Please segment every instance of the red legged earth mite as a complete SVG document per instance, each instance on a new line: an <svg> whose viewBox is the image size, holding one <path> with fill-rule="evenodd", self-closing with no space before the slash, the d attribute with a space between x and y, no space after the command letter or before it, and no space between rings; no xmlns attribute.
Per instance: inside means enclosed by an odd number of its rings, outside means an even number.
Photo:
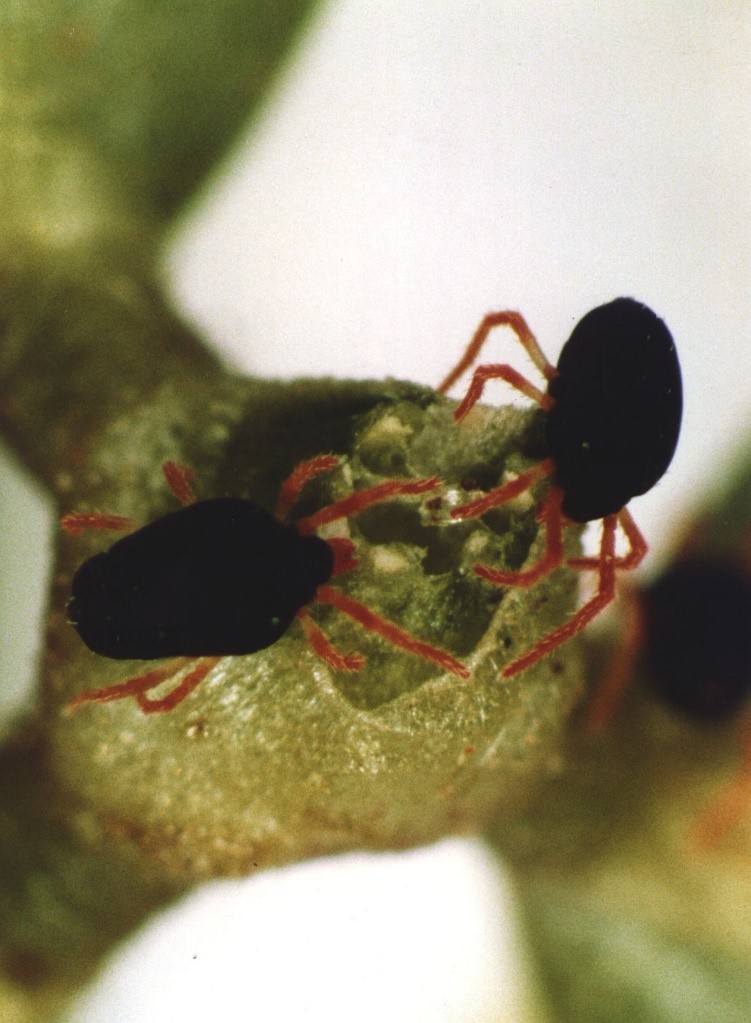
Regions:
<svg viewBox="0 0 751 1023"><path fill-rule="evenodd" d="M642 677L658 700L689 721L709 727L738 719L741 723L741 761L735 780L714 800L692 829L691 840L696 847L712 847L739 822L751 803L751 719L743 712L751 692L751 567L741 559L722 558L699 553L691 543L655 580L642 588L626 591L622 634L602 685L596 692L587 712L586 727L595 736L605 729L616 712L639 661Z"/></svg>
<svg viewBox="0 0 751 1023"><path fill-rule="evenodd" d="M630 498L645 493L663 476L672 459L679 435L682 413L682 382L675 345L666 324L647 307L631 298L618 298L589 312L579 321L562 350L556 367L548 361L523 317L516 311L493 312L483 319L460 361L437 389L444 394L474 362L493 328L509 326L547 382L544 392L507 364L479 365L454 417L461 422L479 400L488 380L503 380L536 402L545 413L545 456L535 467L478 498L451 510L452 519L479 517L547 479L550 486L536 513L545 533L545 550L539 562L519 572L501 571L479 563L473 571L496 586L530 586L562 564L597 573L596 591L566 623L541 638L532 648L503 667L502 676L508 678L528 668L579 632L615 598L616 571L635 569L647 553L647 544L626 506ZM564 558L563 531L568 524L581 524L601 519L603 523L599 551L596 557ZM628 544L627 554L616 554L616 532L620 526Z"/></svg>
<svg viewBox="0 0 751 1023"><path fill-rule="evenodd" d="M68 706L134 697L144 714L171 710L190 694L224 656L251 654L274 644L296 620L314 652L336 671L359 671L365 663L363 655L339 653L310 616L310 603L328 604L403 651L419 656L464 679L470 672L446 651L418 639L328 583L357 567L354 543L346 538L323 539L315 533L318 528L393 498L428 493L440 487L440 479L390 480L352 494L294 522L286 521L304 486L315 477L338 466L338 458L324 454L299 464L281 487L275 515L249 500L231 497L196 500L190 483L191 471L171 461L163 463L164 476L182 508L138 529L130 519L95 513L70 514L61 519L63 530L74 535L85 529L136 530L89 559L74 574L68 617L89 649L111 659L173 660L155 669L112 686L80 693ZM150 691L182 671L180 683L164 697L149 696Z"/></svg>

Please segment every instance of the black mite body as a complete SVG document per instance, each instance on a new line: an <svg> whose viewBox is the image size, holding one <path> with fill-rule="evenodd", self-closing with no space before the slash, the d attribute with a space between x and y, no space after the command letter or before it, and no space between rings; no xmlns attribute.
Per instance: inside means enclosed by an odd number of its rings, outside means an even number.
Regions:
<svg viewBox="0 0 751 1023"><path fill-rule="evenodd" d="M547 444L555 465L553 480L564 492L562 511L576 522L588 522L617 512L633 498L648 491L663 476L671 461L677 444L682 416L682 381L674 342L666 324L647 307L629 298L621 298L590 311L578 322L561 353L547 391L553 402L546 421Z"/></svg>
<svg viewBox="0 0 751 1023"><path fill-rule="evenodd" d="M475 361L491 330L502 325L510 327L546 380L548 389L542 391L508 364L482 364L474 372L470 385L455 413L457 421L464 419L480 398L488 380L504 380L538 403L545 414L545 457L531 470L450 512L452 519L477 517L513 499L542 480L550 480L549 488L536 513L545 535L545 551L537 563L516 573L479 564L473 570L482 578L498 586L529 586L563 563L573 568L598 572L596 593L563 625L540 639L530 650L504 666L502 676L509 678L530 666L580 631L614 598L616 569L634 569L646 555L647 544L625 505L631 498L649 490L666 471L676 448L682 416L682 381L676 349L667 326L648 307L631 298L618 298L589 312L578 322L562 350L556 367L548 361L523 317L515 311L492 313L484 318L459 362L438 388L443 394ZM602 539L597 557L565 558L562 534L568 522L582 523L603 519ZM615 534L619 526L630 547L625 555L616 555Z"/></svg>
<svg viewBox="0 0 751 1023"><path fill-rule="evenodd" d="M647 678L658 698L679 712L699 722L717 722L732 719L746 702L751 691L751 577L741 566L692 556L679 559L638 595L644 620L643 657Z"/></svg>
<svg viewBox="0 0 751 1023"><path fill-rule="evenodd" d="M68 615L82 639L92 651L112 659L154 659L163 657L250 654L271 645L283 635L300 609L312 601L319 586L331 578L335 561L331 547L316 535L302 536L293 525L280 523L267 510L240 498L216 498L189 505L144 526L83 563L74 575Z"/></svg>
<svg viewBox="0 0 751 1023"><path fill-rule="evenodd" d="M62 517L62 528L73 536L85 530L136 530L83 563L74 575L67 614L85 644L95 653L114 659L174 660L114 685L79 693L67 708L134 697L142 713L170 711L193 691L224 656L252 654L276 643L296 620L314 653L336 671L359 671L367 661L360 653L340 654L313 619L308 608L312 603L328 604L399 649L419 657L463 679L470 671L447 651L419 639L328 583L331 579L357 568L354 543L346 537L320 538L314 530L392 498L428 493L440 485L438 478L385 481L338 500L301 519L286 521L305 484L339 465L336 456L322 454L299 464L282 485L275 515L243 498L219 498L197 501L190 484L191 470L172 461L163 463L164 477L183 508L139 528L128 518L95 512L73 513ZM163 682L179 680L165 697L149 695Z"/></svg>

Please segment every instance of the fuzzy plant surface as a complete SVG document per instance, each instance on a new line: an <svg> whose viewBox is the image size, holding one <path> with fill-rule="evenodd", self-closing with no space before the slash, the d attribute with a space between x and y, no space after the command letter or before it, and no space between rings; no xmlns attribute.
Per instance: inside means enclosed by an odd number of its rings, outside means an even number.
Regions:
<svg viewBox="0 0 751 1023"><path fill-rule="evenodd" d="M113 661L88 651L66 617L74 569L112 541L102 531L58 538L36 707L0 750L0 1022L54 1019L112 946L156 910L207 877L233 876L331 851L405 847L530 811L540 787L558 766L565 723L582 690L577 644L572 643L510 683L498 679L501 665L571 613L577 580L562 570L532 590L500 591L472 573L477 558L514 570L541 552L532 494L481 520L450 521L449 507L530 466L539 456L540 414L482 408L457 427L451 402L411 383L320 380L281 382L244 379L226 370L165 302L156 266L163 229L216 160L262 92L309 9L303 2L191 4L71 0L51 6L1 2L0 132L0 423L12 448L52 496L57 512L111 511L145 524L176 507L160 468L168 458L193 467L198 498L237 495L273 510L283 480L300 460L331 452L340 465L308 486L293 513L301 515L383 480L441 476L443 488L420 499L391 500L331 525L327 534L352 538L360 565L334 585L466 664L466 679L397 649L330 609L312 609L338 649L367 656L361 672L334 671L312 652L297 622L272 646L253 655L222 658L199 688L171 712L144 716L133 699L69 708L73 697L144 671L144 662Z"/></svg>

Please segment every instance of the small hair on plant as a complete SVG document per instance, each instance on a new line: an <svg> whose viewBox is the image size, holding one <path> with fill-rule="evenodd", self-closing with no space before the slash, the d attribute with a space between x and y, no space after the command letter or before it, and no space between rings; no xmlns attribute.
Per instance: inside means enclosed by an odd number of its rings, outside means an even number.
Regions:
<svg viewBox="0 0 751 1023"><path fill-rule="evenodd" d="M351 494L293 522L287 519L304 486L312 479L340 464L334 455L320 455L299 464L281 486L275 514L249 500L228 496L197 501L191 485L192 471L171 460L162 465L166 482L183 507L139 528L131 519L93 512L64 515L60 525L74 536L84 529L134 531L84 562L74 574L68 606L69 620L91 651L113 659L172 659L166 664L115 685L80 693L67 707L133 697L144 714L172 710L200 684L223 656L251 654L273 645L297 621L313 651L335 671L358 671L366 664L362 654L343 654L336 650L309 612L313 602L330 605L402 651L416 655L463 679L470 671L447 651L422 641L328 583L357 567L354 542L346 538L321 538L315 530L384 501L428 493L442 485L437 477L414 480L389 480ZM175 676L183 676L166 696L149 696L153 689Z"/></svg>

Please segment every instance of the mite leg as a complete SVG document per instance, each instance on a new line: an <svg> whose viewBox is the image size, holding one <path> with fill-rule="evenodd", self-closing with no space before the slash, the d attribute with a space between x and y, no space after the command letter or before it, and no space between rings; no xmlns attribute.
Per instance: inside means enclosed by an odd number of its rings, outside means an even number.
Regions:
<svg viewBox="0 0 751 1023"><path fill-rule="evenodd" d="M296 616L302 627L307 640L313 651L333 669L337 671L360 671L366 662L366 658L360 654L345 655L336 650L324 633L315 623L306 609L302 609Z"/></svg>
<svg viewBox="0 0 751 1023"><path fill-rule="evenodd" d="M465 667L448 653L418 640L358 602L327 586L319 586L315 599L339 609L363 626L387 639L394 645L436 663L462 677L468 677L469 673ZM390 480L351 494L295 522L296 529L303 535L312 533L321 526L355 514L375 504L401 496L416 496L436 489L442 484L438 477L417 480ZM309 616L305 608L297 616L314 651L336 670L360 670L366 661L361 655L341 655ZM297 467L283 486L276 513L282 518L288 513L305 483L318 473L334 467L339 461L332 456L320 456ZM353 544L343 537L328 541L334 553L332 577L352 570L357 564Z"/></svg>
<svg viewBox="0 0 751 1023"><path fill-rule="evenodd" d="M297 520L295 524L300 533L308 534L323 525L355 514L377 503L401 496L419 495L436 489L442 484L438 476L419 480L389 480L366 489L352 493L347 497L331 504L304 518Z"/></svg>
<svg viewBox="0 0 751 1023"><path fill-rule="evenodd" d="M503 677L509 678L528 668L579 632L613 600L615 595L615 539L616 515L609 515L603 521L603 532L600 551L598 588L594 596L577 611L568 622L544 636L525 654L505 666L501 673Z"/></svg>
<svg viewBox="0 0 751 1023"><path fill-rule="evenodd" d="M72 536L77 536L87 530L95 530L125 532L138 528L141 523L124 516L94 512L92 513L69 513L61 518L60 522L62 530ZM165 461L161 469L170 488L181 504L186 505L194 502L196 498L190 485L190 481L194 474L191 469L172 461Z"/></svg>
<svg viewBox="0 0 751 1023"><path fill-rule="evenodd" d="M462 678L468 678L470 674L469 670L448 652L419 640L386 619L378 615L364 605L334 588L324 585L318 588L316 598L319 602L331 605L358 622L362 627L379 635L396 647L423 658Z"/></svg>
<svg viewBox="0 0 751 1023"><path fill-rule="evenodd" d="M541 461L538 465L505 484L490 491L482 497L451 510L451 519L462 519L478 517L512 499L530 488L540 480L552 474L554 470L554 464L552 459L548 458Z"/></svg>
<svg viewBox="0 0 751 1023"><path fill-rule="evenodd" d="M419 480L390 480L350 495L321 509L317 512L296 521L295 526L301 534L309 534L320 526L354 514L377 503L399 496L419 495L438 488L442 482L436 477ZM276 509L276 517L281 520L286 518L306 483L321 473L335 468L339 463L339 459L330 455L319 455L298 465L282 485Z"/></svg>
<svg viewBox="0 0 751 1023"><path fill-rule="evenodd" d="M191 481L195 476L195 472L189 467L168 459L162 466L162 471L165 479L177 500L184 506L190 505L196 501L196 497L191 485Z"/></svg>
<svg viewBox="0 0 751 1023"><path fill-rule="evenodd" d="M87 530L96 530L120 532L126 532L137 527L138 523L131 519L123 516L93 512L91 513L70 513L63 516L59 522L63 531L72 536L77 536Z"/></svg>
<svg viewBox="0 0 751 1023"><path fill-rule="evenodd" d="M160 667L141 675L130 678L121 683L98 689L81 692L65 706L68 711L74 710L86 703L108 702L137 696L159 685L176 674L189 663L190 658L175 658Z"/></svg>
<svg viewBox="0 0 751 1023"><path fill-rule="evenodd" d="M469 387L463 399L454 412L455 421L461 421L481 398L484 391L485 384L491 379L500 379L505 381L541 406L545 411L549 411L554 405L553 399L549 395L538 388L519 372L509 365L503 364L489 364L478 367L474 374Z"/></svg>
<svg viewBox="0 0 751 1023"><path fill-rule="evenodd" d="M697 850L706 851L716 847L719 843L742 819L748 811L751 803L751 719L747 718L743 723L741 737L741 760L737 775L715 798L703 815L693 826L689 835L689 844Z"/></svg>
<svg viewBox="0 0 751 1023"><path fill-rule="evenodd" d="M563 556L563 526L561 508L564 493L556 486L550 488L549 495L538 511L537 517L545 531L545 549L541 558L530 568L519 572L495 570L485 565L479 564L474 566L475 574L493 584L524 587L530 586L561 564Z"/></svg>
<svg viewBox="0 0 751 1023"><path fill-rule="evenodd" d="M286 519L298 498L301 491L307 483L318 475L334 468L339 464L339 459L332 455L319 455L297 465L281 486L275 514L277 519L281 521Z"/></svg>
<svg viewBox="0 0 751 1023"><path fill-rule="evenodd" d="M356 557L356 549L354 544L351 540L341 537L333 537L326 541L334 554L334 563L331 575L331 578L347 573L355 569L359 563Z"/></svg>
<svg viewBox="0 0 751 1023"><path fill-rule="evenodd" d="M198 660L195 665L184 677L177 686L164 697L155 699L148 696L146 690L139 691L135 696L140 709L144 714L170 711L187 697L205 678L221 659L220 657L206 657Z"/></svg>
<svg viewBox="0 0 751 1023"><path fill-rule="evenodd" d="M608 726L620 704L633 675L635 665L644 643L646 623L643 606L637 593L628 588L622 595L623 600L622 629L603 680L597 689L586 712L584 728L589 735L594 736L600 735Z"/></svg>
<svg viewBox="0 0 751 1023"><path fill-rule="evenodd" d="M491 330L500 326L508 326L513 330L516 336L546 380L550 381L556 374L556 369L547 359L541 349L537 340L524 319L518 312L507 310L488 314L484 317L474 334L461 359L437 388L439 393L445 394L456 381L476 360Z"/></svg>
<svg viewBox="0 0 751 1023"><path fill-rule="evenodd" d="M620 557L616 556L614 563L617 570L633 570L639 565L648 552L648 546L644 537L627 508L624 507L617 515L617 520L623 531L629 546L628 554ZM599 569L600 559L587 557L567 558L567 566L581 570L590 569Z"/></svg>
<svg viewBox="0 0 751 1023"><path fill-rule="evenodd" d="M176 675L191 663L192 659L183 657L170 660L167 664L141 675L130 678L121 683L100 689L82 692L67 704L66 710L72 711L86 703L99 703L134 697L143 713L150 713L171 710L196 688L220 659L219 657L203 658L195 662L193 667L167 696L160 698L150 698L147 693Z"/></svg>

